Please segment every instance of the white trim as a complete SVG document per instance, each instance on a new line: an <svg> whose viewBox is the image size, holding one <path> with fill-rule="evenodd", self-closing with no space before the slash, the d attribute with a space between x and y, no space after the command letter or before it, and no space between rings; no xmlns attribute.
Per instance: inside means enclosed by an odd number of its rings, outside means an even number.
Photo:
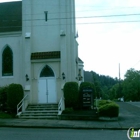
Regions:
<svg viewBox="0 0 140 140"><path fill-rule="evenodd" d="M8 32L4 33L6 32L0 33L0 36L1 38L9 36L16 37L14 36L18 37L16 36L22 36L22 31L18 31L20 32Z"/></svg>
<svg viewBox="0 0 140 140"><path fill-rule="evenodd" d="M2 79L10 78L8 79L13 78L15 77L13 76L1 76Z"/></svg>
<svg viewBox="0 0 140 140"><path fill-rule="evenodd" d="M45 59L35 60L31 60L31 63L36 63L49 62L60 62L60 58L56 59Z"/></svg>

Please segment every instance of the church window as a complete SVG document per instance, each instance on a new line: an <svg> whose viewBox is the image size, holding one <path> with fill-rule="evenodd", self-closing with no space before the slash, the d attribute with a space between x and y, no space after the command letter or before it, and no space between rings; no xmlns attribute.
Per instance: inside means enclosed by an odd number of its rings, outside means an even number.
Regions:
<svg viewBox="0 0 140 140"><path fill-rule="evenodd" d="M54 77L54 73L50 67L46 65L42 70L40 74L40 77Z"/></svg>
<svg viewBox="0 0 140 140"><path fill-rule="evenodd" d="M4 50L2 54L2 76L13 76L13 53L10 47L8 45Z"/></svg>
<svg viewBox="0 0 140 140"><path fill-rule="evenodd" d="M45 13L45 21L49 20L48 19L48 11L43 12Z"/></svg>

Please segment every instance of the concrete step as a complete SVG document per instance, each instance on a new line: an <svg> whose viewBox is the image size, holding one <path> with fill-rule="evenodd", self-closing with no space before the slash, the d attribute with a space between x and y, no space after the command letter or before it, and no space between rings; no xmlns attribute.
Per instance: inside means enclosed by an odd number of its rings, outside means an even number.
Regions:
<svg viewBox="0 0 140 140"><path fill-rule="evenodd" d="M29 117L29 119L33 118L32 119L38 118L42 119L40 118L44 119L42 118L47 119L57 119L58 117L57 118L58 112L58 105L56 104L36 104L38 105L33 104L32 105L28 105L27 109L23 112L21 114L19 117L19 118L23 118L28 119Z"/></svg>
<svg viewBox="0 0 140 140"><path fill-rule="evenodd" d="M42 108L46 107L50 108L54 107L58 107L58 104L29 104L29 107L44 107Z"/></svg>
<svg viewBox="0 0 140 140"><path fill-rule="evenodd" d="M20 116L20 119L58 119L58 117L56 116Z"/></svg>
<svg viewBox="0 0 140 140"><path fill-rule="evenodd" d="M53 110L43 111L37 110L39 111L28 111L28 110L22 113L58 113L58 111L57 110Z"/></svg>
<svg viewBox="0 0 140 140"><path fill-rule="evenodd" d="M32 111L37 111L38 110L42 111L49 110L47 111L52 110L58 110L58 108L28 108L25 110Z"/></svg>
<svg viewBox="0 0 140 140"><path fill-rule="evenodd" d="M51 113L52 114L46 113L24 113L20 115L23 116L57 116L59 114L53 113L55 114Z"/></svg>

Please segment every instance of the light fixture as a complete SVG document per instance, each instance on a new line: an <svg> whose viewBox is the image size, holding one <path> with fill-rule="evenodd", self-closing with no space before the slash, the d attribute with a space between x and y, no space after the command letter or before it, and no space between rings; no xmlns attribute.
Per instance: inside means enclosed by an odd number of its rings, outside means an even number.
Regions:
<svg viewBox="0 0 140 140"><path fill-rule="evenodd" d="M66 36L65 31L63 30L60 31L60 36L62 37Z"/></svg>
<svg viewBox="0 0 140 140"><path fill-rule="evenodd" d="M79 73L77 78L76 76L76 78L78 81L82 81L83 78Z"/></svg>
<svg viewBox="0 0 140 140"><path fill-rule="evenodd" d="M26 81L29 81L29 78L27 74L25 75Z"/></svg>
<svg viewBox="0 0 140 140"><path fill-rule="evenodd" d="M63 81L66 77L65 76L65 75L64 71L62 74Z"/></svg>

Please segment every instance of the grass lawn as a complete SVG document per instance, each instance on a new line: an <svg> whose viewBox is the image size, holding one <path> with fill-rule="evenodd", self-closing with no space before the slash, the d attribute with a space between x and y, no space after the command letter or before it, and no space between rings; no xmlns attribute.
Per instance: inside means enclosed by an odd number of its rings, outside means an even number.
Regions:
<svg viewBox="0 0 140 140"><path fill-rule="evenodd" d="M4 113L4 112L0 112L0 119L14 118L12 117L15 115Z"/></svg>

